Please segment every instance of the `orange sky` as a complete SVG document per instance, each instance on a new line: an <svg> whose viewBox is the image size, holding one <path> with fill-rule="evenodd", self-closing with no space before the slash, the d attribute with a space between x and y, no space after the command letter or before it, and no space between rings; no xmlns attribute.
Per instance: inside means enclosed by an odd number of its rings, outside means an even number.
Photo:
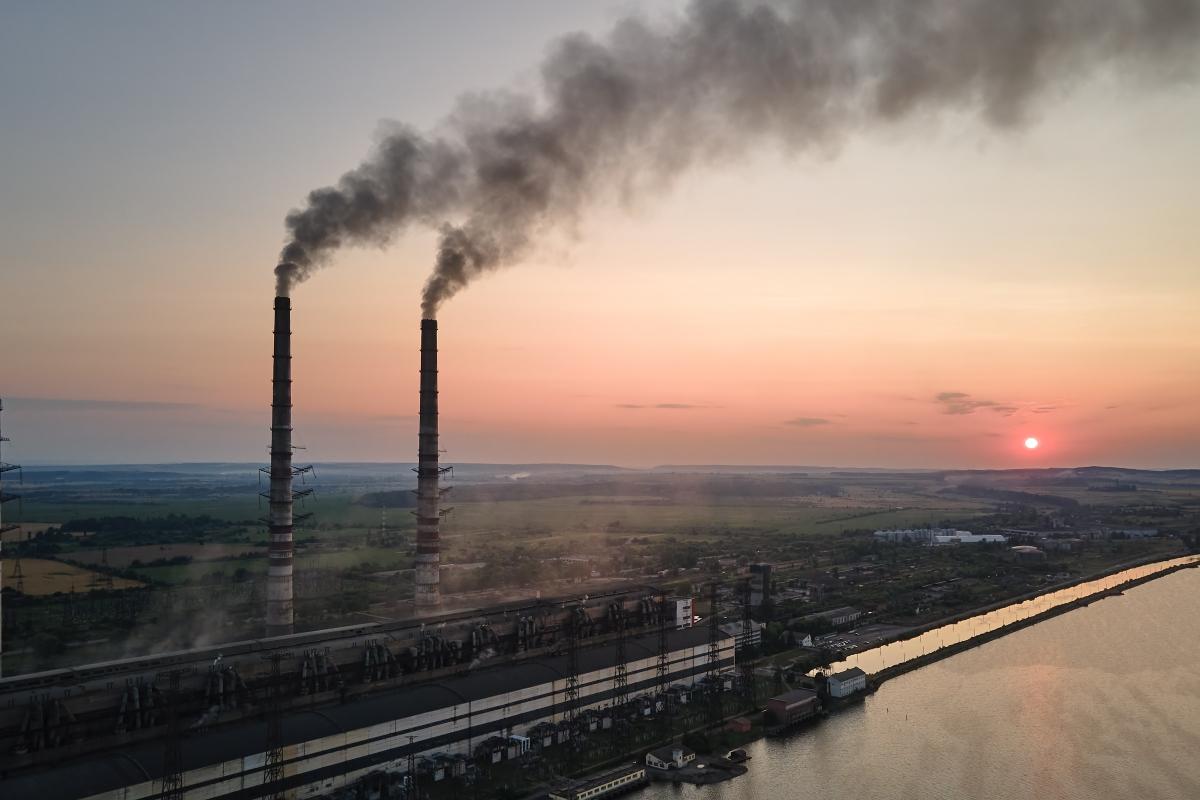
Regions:
<svg viewBox="0 0 1200 800"><path fill-rule="evenodd" d="M566 461L641 466L675 462L944 467L1101 464L1194 467L1200 450L1200 90L1186 82L1155 94L1103 77L1040 112L1027 130L1003 135L954 117L866 133L829 158L768 153L689 176L670 193L630 208L600 197L572 237L551 240L520 265L472 285L441 312L443 445L449 461ZM15 461L141 462L264 459L268 424L272 270L283 213L367 152L375 118L436 119L452 95L474 85L521 82L538 52L516 42L493 62L460 66L433 91L413 81L368 87L350 109L318 118L295 108L187 147L166 136L162 153L140 150L126 181L113 181L104 158L132 157L122 151L120 126L86 168L33 190L34 167L5 147L5 166L22 192L5 192L1 389ZM310 460L413 460L420 292L434 240L420 231L383 250L350 250L295 292L296 433ZM1044 446L1030 453L1020 445L1035 434Z"/></svg>

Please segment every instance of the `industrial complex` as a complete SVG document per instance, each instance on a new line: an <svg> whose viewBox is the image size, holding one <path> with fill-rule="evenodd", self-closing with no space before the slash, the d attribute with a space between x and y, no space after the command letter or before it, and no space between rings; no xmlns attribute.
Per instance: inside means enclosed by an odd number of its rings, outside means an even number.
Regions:
<svg viewBox="0 0 1200 800"><path fill-rule="evenodd" d="M414 602L408 619L311 632L294 632L293 553L295 477L310 468L292 464L291 300L275 298L269 486L269 544L264 638L207 648L156 654L0 679L0 782L4 797L46 800L321 796L372 779L410 797L419 776L431 781L470 776L477 766L555 748L577 748L589 733L664 714L699 691L712 696L732 687L736 640L714 624L693 627L692 597L671 597L654 586L632 585L581 597L560 597L450 613L441 611L439 533L442 491L438 449L437 324L422 320Z"/></svg>

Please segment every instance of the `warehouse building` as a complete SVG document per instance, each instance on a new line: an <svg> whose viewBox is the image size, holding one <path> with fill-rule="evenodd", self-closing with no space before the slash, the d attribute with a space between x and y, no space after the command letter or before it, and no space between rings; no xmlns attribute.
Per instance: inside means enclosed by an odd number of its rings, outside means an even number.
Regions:
<svg viewBox="0 0 1200 800"><path fill-rule="evenodd" d="M345 703L289 713L282 720L283 743L281 788L288 797L315 797L351 783L372 772L406 772L410 754L432 761L453 762L473 758L487 741L497 742L502 761L514 739L544 744L547 726L561 727L571 710L566 703L570 660L564 655L529 659L356 698ZM49 770L5 776L4 797L36 797L40 800L139 800L159 797L162 790L163 743L148 741L105 753L62 761ZM260 797L265 789L267 722L259 720L192 732L182 741L183 785L189 800ZM612 644L578 650L578 701L574 710L582 720L591 711L613 705L616 647ZM689 628L668 633L668 682L691 685L708 673L710 654L707 629ZM658 633L629 639L626 645L627 696L633 698L654 692L658 684ZM734 640L725 636L719 640L719 669L734 667Z"/></svg>

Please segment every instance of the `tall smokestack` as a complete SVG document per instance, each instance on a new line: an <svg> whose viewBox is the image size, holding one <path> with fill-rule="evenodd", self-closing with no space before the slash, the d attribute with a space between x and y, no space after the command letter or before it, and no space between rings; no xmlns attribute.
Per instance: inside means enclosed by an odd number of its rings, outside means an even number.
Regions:
<svg viewBox="0 0 1200 800"><path fill-rule="evenodd" d="M292 429L290 319L291 311L290 298L277 295L275 302L270 463L269 518L269 560L267 586L267 632L269 636L289 634L293 629L293 502Z"/></svg>
<svg viewBox="0 0 1200 800"><path fill-rule="evenodd" d="M440 606L440 548L439 535L440 513L438 418L437 361L437 322L433 319L423 319L421 323L421 351L417 507L417 552L415 566L415 605L420 609Z"/></svg>

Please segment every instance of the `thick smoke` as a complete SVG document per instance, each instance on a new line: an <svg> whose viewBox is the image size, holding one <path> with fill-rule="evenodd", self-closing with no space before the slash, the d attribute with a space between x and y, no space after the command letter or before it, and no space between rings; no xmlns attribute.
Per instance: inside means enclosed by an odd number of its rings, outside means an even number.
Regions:
<svg viewBox="0 0 1200 800"><path fill-rule="evenodd" d="M675 177L692 166L736 157L770 140L793 152L815 146L828 151L857 129L948 110L971 110L996 127L1018 126L1038 96L1108 67L1158 80L1177 76L1196 59L1200 0L788 0L754 3L731 0L695 0L674 23L656 26L634 18L621 21L602 42L580 33L559 40L542 66L542 98L500 93L464 96L436 135L424 136L404 127L389 132L371 158L330 187L311 192L306 207L287 216L288 239L278 272L281 294L310 274L344 244L385 244L412 222L439 228L441 235L436 264L424 290L422 309L426 317L479 275L519 260L541 232L573 225L589 199L611 190L626 198L668 188Z"/></svg>

